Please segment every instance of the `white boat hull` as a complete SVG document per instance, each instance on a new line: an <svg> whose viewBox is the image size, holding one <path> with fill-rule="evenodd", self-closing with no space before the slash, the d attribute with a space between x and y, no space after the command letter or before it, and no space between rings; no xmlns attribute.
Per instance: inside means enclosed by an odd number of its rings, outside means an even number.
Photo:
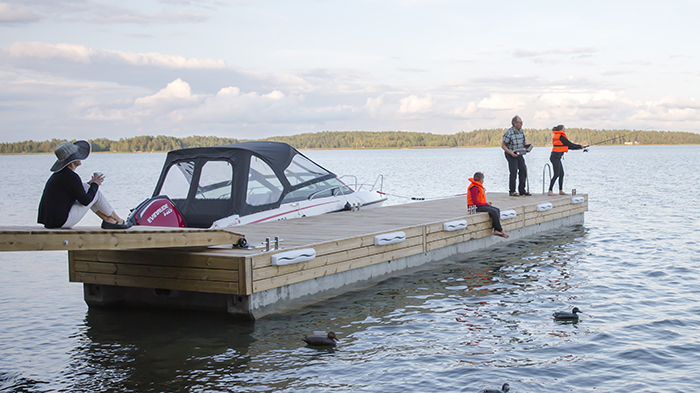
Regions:
<svg viewBox="0 0 700 393"><path fill-rule="evenodd" d="M346 210L346 206L367 207L374 207L379 206L387 199L383 195L377 192L365 191L357 191L350 194L319 198L283 204L278 208L264 211L244 216L234 215L217 220L213 223L211 228L222 228L274 221L285 220L319 215Z"/></svg>

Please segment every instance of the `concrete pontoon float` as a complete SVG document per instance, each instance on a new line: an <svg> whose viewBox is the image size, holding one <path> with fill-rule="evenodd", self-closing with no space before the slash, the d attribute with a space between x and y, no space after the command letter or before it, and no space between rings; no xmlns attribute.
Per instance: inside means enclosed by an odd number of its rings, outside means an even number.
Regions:
<svg viewBox="0 0 700 393"><path fill-rule="evenodd" d="M587 195L565 196L537 195L513 198L506 194L488 193L487 198L501 209L503 229L511 236L507 239L494 236L487 213L467 214L465 196L404 204L221 229L165 228L136 226L124 231L116 231L85 227L68 230L49 230L37 227L0 227L0 251L68 250L69 281L83 283L85 301L91 307L158 307L218 311L253 320L274 313L313 303L427 264L524 238L570 226L582 225L588 206ZM257 248L244 249L234 247L242 237Z"/></svg>

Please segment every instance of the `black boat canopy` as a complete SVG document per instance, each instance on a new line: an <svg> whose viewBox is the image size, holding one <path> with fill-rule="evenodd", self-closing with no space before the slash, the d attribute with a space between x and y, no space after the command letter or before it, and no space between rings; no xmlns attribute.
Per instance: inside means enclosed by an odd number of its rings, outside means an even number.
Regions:
<svg viewBox="0 0 700 393"><path fill-rule="evenodd" d="M279 207L283 203L306 199L324 190L341 185L334 174L313 162L288 144L276 142L246 142L225 146L181 149L169 152L153 195L168 195L182 214L188 227L210 227L215 220L235 214L243 216Z"/></svg>

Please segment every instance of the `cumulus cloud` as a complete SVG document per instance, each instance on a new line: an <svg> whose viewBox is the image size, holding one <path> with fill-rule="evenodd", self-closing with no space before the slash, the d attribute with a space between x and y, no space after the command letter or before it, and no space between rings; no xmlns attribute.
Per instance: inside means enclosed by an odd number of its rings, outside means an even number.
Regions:
<svg viewBox="0 0 700 393"><path fill-rule="evenodd" d="M286 133L297 125L331 122L347 119L355 112L361 109L351 105L339 105L309 106L305 104L303 95L288 95L278 90L262 93L254 91L245 92L234 86L223 87L216 94L194 94L189 84L180 78L169 83L156 93L135 98L132 102L98 101L81 103L81 108L76 119L92 122L101 122L106 127L137 124L145 128L155 130L161 133L163 129L191 134L212 133L230 133L232 129L243 132L247 129L251 134L238 134L234 136L247 138L268 136L280 127L288 129ZM266 129L267 133L261 134L260 129ZM308 128L299 130L309 132Z"/></svg>
<svg viewBox="0 0 700 393"><path fill-rule="evenodd" d="M652 100L636 103L634 110L628 120L632 122L643 122L652 126L665 125L666 129L672 129L672 124L695 124L696 129L699 117L700 119L700 102L693 97L671 96L667 96L657 100Z"/></svg>
<svg viewBox="0 0 700 393"><path fill-rule="evenodd" d="M411 95L407 97L400 99L400 107L397 113L404 114L413 114L421 112L425 112L431 109L435 103L432 98L431 94L427 94L424 98L420 98L416 95Z"/></svg>
<svg viewBox="0 0 700 393"><path fill-rule="evenodd" d="M481 109L502 110L516 110L521 108L526 105L527 98L516 94L490 94L489 97L484 98L477 103L476 106Z"/></svg>
<svg viewBox="0 0 700 393"><path fill-rule="evenodd" d="M476 102L469 102L467 106L465 107L461 107L453 109L450 113L455 116L465 118L469 118L476 114L477 110L478 110Z"/></svg>
<svg viewBox="0 0 700 393"><path fill-rule="evenodd" d="M571 106L595 108L605 108L614 106L618 102L626 100L623 96L616 92L607 90L595 91L583 91L568 90L557 92L550 92L540 95L538 100L541 105L554 107L567 106Z"/></svg>
<svg viewBox="0 0 700 393"><path fill-rule="evenodd" d="M644 108L639 108L630 118L631 121L652 121L656 123L678 123L688 121L696 122L697 119L700 113L697 109L689 108L669 108L659 105L651 104Z"/></svg>
<svg viewBox="0 0 700 393"><path fill-rule="evenodd" d="M694 97L667 96L660 99L657 104L659 106L671 109L700 109L700 100L696 100Z"/></svg>
<svg viewBox="0 0 700 393"><path fill-rule="evenodd" d="M165 104L169 106L175 105L177 106L186 105L198 101L198 97L196 95L192 95L190 85L180 79L177 79L170 83L164 88L155 94L149 96L137 98L134 103L138 106L153 107Z"/></svg>
<svg viewBox="0 0 700 393"><path fill-rule="evenodd" d="M367 99L364 108L369 112L372 117L376 117L378 108L383 104L384 99L384 95L375 98L369 97Z"/></svg>

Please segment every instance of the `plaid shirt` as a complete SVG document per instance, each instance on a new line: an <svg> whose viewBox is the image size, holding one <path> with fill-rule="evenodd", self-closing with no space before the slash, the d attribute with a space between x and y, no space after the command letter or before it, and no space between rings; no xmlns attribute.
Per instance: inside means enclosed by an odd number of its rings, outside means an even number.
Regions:
<svg viewBox="0 0 700 393"><path fill-rule="evenodd" d="M526 141L525 136L523 130L516 130L513 126L507 130L503 136L503 140L508 148L512 151L521 151L525 149L525 145Z"/></svg>

